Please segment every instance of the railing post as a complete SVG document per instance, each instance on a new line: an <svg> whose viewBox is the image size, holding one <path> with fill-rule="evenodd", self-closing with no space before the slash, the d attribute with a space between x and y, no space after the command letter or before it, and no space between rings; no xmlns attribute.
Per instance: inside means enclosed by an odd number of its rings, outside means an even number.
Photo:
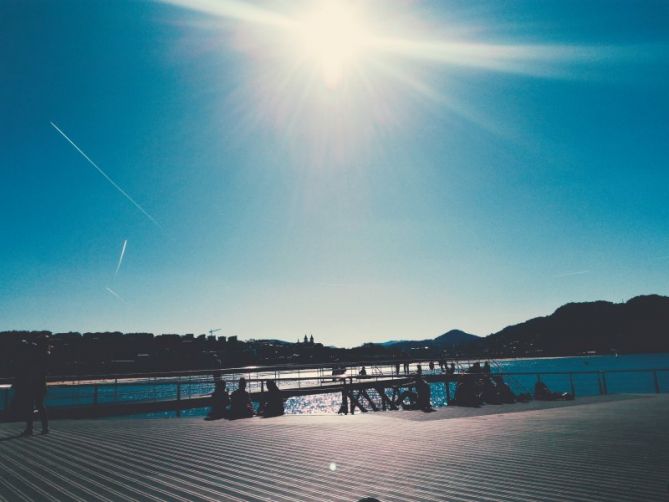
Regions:
<svg viewBox="0 0 669 502"><path fill-rule="evenodd" d="M573 373L570 372L569 375L570 387L572 396L576 397L575 396L575 387L573 377Z"/></svg>
<svg viewBox="0 0 669 502"><path fill-rule="evenodd" d="M180 405L181 397L181 378L179 377L177 378L176 393L177 405L176 416L179 417L181 416L181 409Z"/></svg>
<svg viewBox="0 0 669 502"><path fill-rule="evenodd" d="M601 373L599 372L598 371L597 375L599 391L599 394L602 395L604 394L603 389L603 387L601 377Z"/></svg>
<svg viewBox="0 0 669 502"><path fill-rule="evenodd" d="M660 394L660 386L658 377L657 372L657 370L653 370L653 374L655 389L656 393Z"/></svg>

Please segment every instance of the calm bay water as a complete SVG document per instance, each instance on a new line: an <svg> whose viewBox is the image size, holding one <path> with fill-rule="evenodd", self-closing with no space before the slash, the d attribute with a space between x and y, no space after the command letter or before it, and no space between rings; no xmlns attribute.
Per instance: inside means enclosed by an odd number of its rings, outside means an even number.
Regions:
<svg viewBox="0 0 669 502"><path fill-rule="evenodd" d="M550 389L557 391L575 391L577 396L591 396L600 394L601 379L600 372L606 372L605 377L606 386L609 393L642 393L655 392L655 377L662 392L669 392L669 354L640 354L636 355L587 356L552 358L503 359L491 362L492 372L505 374L505 379L516 393L532 392L538 373ZM47 407L91 404L96 398L98 403L125 401L137 401L174 399L176 395L176 383L171 380L160 380L153 384L137 383L118 385L99 385L96 397L94 385L60 386L50 386L47 398ZM341 393L328 393L311 396L288 398L285 404L286 414L332 414L337 412L341 404ZM209 394L213 389L213 383L209 376L195 380L182 381L180 388L182 399ZM440 407L446 404L444 383L431 384L433 406ZM305 386L317 384L323 376L312 370L290 373L282 373L280 377L314 377L313 381L301 382ZM368 367L368 374L378 373L389 374L394 369L387 367ZM206 414L206 408L186 410L182 415L199 416ZM257 378L273 378L275 373L250 373L243 376ZM9 399L1 394L9 390L0 391L0 409L4 408ZM144 415L151 417L175 416L173 412ZM440 374L439 368L430 373L425 362L422 370L428 374ZM235 388L236 375L230 379L229 386L231 390ZM358 368L349 368L348 375L356 375ZM551 372L571 372L572 374L551 374ZM374 391L369 391L372 398L376 397ZM653 369L665 369L653 373ZM646 370L632 372L624 370ZM454 390L451 383L451 396ZM410 370L415 371L415 364Z"/></svg>

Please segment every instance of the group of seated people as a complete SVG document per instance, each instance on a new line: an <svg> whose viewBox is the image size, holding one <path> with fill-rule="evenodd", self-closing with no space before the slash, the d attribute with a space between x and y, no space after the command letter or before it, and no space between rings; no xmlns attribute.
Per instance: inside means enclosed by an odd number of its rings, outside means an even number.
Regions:
<svg viewBox="0 0 669 502"><path fill-rule="evenodd" d="M450 405L467 406L479 406L483 404L510 404L518 402L528 402L533 398L530 393L515 394L501 375L491 375L490 366L487 361L483 366L476 362L467 372L459 375L456 382L455 396ZM534 399L543 401L562 400L574 400L574 395L566 392L560 393L551 391L544 382L537 381L534 389Z"/></svg>
<svg viewBox="0 0 669 502"><path fill-rule="evenodd" d="M284 400L274 379L265 381L266 389L262 394L258 411L254 410L250 395L246 389L247 383L244 377L239 378L238 388L229 395L224 381L216 373L214 377L215 387L211 397L211 407L206 419L211 420L223 418L234 419L247 418L255 416L270 417L284 415ZM488 361L482 367L479 362L471 366L466 372L458 374L455 389L455 396L448 404L460 406L479 406L483 404L510 404L518 402L528 402L533 398L530 393L515 394L501 375L492 375ZM394 388L392 402L406 410L432 411L430 386L422 376L421 366L419 365L413 382L407 390L402 391L398 388ZM575 395L565 392L552 392L544 382L537 381L534 387L534 399L541 401L566 400L573 400ZM367 375L363 366L359 375ZM449 375L455 373L448 370Z"/></svg>
<svg viewBox="0 0 669 502"><path fill-rule="evenodd" d="M238 388L229 395L226 386L226 382L215 375L215 386L214 391L211 396L211 407L206 419L211 420L223 418L233 419L248 418L255 416L270 417L279 416L284 414L284 405L282 396L275 381L269 379L265 382L267 390L263 393L259 409L256 414L248 392L246 388L247 383L244 377L239 378Z"/></svg>

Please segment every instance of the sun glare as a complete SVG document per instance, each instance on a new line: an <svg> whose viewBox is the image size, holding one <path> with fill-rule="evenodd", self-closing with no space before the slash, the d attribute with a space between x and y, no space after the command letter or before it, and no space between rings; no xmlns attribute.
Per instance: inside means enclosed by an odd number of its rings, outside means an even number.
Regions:
<svg viewBox="0 0 669 502"><path fill-rule="evenodd" d="M361 18L360 12L347 2L339 0L320 3L317 8L306 14L299 22L300 45L305 57L317 67L326 85L331 88L337 88L348 73L359 60L370 35Z"/></svg>

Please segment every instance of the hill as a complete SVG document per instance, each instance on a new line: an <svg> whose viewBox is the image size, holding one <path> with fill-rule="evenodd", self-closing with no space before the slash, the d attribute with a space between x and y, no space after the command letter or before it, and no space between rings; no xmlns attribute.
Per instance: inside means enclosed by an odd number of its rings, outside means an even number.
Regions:
<svg viewBox="0 0 669 502"><path fill-rule="evenodd" d="M405 351L413 349L427 349L441 352L442 350L451 351L458 350L476 340L481 340L478 336L467 333L457 329L453 329L433 339L415 340L403 340L386 342L382 344L385 347Z"/></svg>
<svg viewBox="0 0 669 502"><path fill-rule="evenodd" d="M562 355L577 354L593 351L600 353L618 352L622 353L637 352L669 352L669 297L657 295L637 296L624 303L615 303L603 301L572 303L561 306L551 315L532 319L515 325L509 326L468 346L469 351L473 353L496 355Z"/></svg>

